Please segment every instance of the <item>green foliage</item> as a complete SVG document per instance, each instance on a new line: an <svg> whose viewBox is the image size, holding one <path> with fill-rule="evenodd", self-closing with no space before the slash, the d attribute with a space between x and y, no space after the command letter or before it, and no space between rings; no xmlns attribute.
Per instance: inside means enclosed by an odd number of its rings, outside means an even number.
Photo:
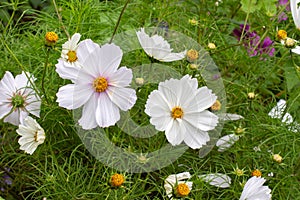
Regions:
<svg viewBox="0 0 300 200"><path fill-rule="evenodd" d="M271 17L275 15L277 11L277 7L278 1L276 0L241 0L240 2L242 6L241 7L244 12L249 13L254 13L252 12L263 10L266 14L266 15Z"/></svg>

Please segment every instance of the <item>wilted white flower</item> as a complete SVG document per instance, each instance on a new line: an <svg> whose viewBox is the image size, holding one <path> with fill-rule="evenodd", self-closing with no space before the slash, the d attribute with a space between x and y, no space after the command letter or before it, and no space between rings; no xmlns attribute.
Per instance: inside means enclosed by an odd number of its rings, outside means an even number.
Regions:
<svg viewBox="0 0 300 200"><path fill-rule="evenodd" d="M157 130L164 131L168 141L173 145L179 145L184 141L188 146L194 149L202 148L210 138L207 131L214 129L218 122L218 117L209 111L207 109L213 105L217 98L207 87L202 87L198 89L198 84L197 79L192 78L188 75L186 75L179 80L172 79L159 83L158 89L151 92L146 103L146 107L145 111L150 117L150 123L154 125Z"/></svg>
<svg viewBox="0 0 300 200"><path fill-rule="evenodd" d="M20 149L31 155L32 155L38 146L39 145L43 143L45 139L45 136L44 129L36 122L37 121L29 116L27 116L24 121L24 124L20 124L18 129L15 131L22 137L20 138L19 138L18 142L21 146L20 145Z"/></svg>
<svg viewBox="0 0 300 200"><path fill-rule="evenodd" d="M34 82L35 78L27 72L27 75L23 72L14 78L12 74L7 71L4 76L0 82L0 119L4 118L4 122L8 122L16 126L23 122L23 121L30 113L39 118L40 111L41 99L36 93L31 84ZM32 83L28 80L27 76L30 77Z"/></svg>
<svg viewBox="0 0 300 200"><path fill-rule="evenodd" d="M165 180L164 185L164 187L166 191L167 196L171 199L174 197L173 194L178 195L178 197L183 197L188 195L192 189L193 182L187 181L182 181L184 180L192 178L189 172L181 172L183 173L169 175ZM179 189L178 187L179 185Z"/></svg>
<svg viewBox="0 0 300 200"><path fill-rule="evenodd" d="M131 108L137 99L135 90L127 87L130 85L132 78L132 70L125 67L118 68L120 64L123 54L121 48L113 44L106 44L101 47L99 45L89 54L82 64L83 67L78 71L74 68L73 68L78 74L74 79L74 84L69 84L60 88L57 94L59 106L69 109L76 109L83 106L81 118L79 120L79 125L81 125L83 129L91 129L98 126L103 127L113 126L120 118L120 109L125 111Z"/></svg>
<svg viewBox="0 0 300 200"><path fill-rule="evenodd" d="M152 57L157 60L164 62L170 62L180 60L184 58L186 54L186 50L179 53L172 53L172 50L169 43L161 36L157 35L157 34L150 37L150 36L145 33L144 28L141 28L141 31L136 32L139 42L146 53L149 57Z"/></svg>
<svg viewBox="0 0 300 200"><path fill-rule="evenodd" d="M241 195L240 200L270 200L272 195L271 194L271 189L267 186L263 186L264 182L267 181L263 178L254 176L247 181L245 185Z"/></svg>
<svg viewBox="0 0 300 200"><path fill-rule="evenodd" d="M293 118L290 113L288 113L286 112L283 116L284 111L286 107L286 101L282 99L280 99L276 106L272 108L270 112L268 114L270 117L275 118L282 119L282 122L288 125L291 125L293 122L294 121ZM296 124L293 126L289 126L289 130L293 132L297 132L299 127L299 124L295 122L294 124Z"/></svg>
<svg viewBox="0 0 300 200"><path fill-rule="evenodd" d="M226 188L230 187L231 182L231 178L228 175L220 173L211 173L213 174L201 175L197 176L202 179L206 182L213 186L219 187L222 188Z"/></svg>
<svg viewBox="0 0 300 200"><path fill-rule="evenodd" d="M242 116L237 114L225 113L219 113L221 114L217 114L220 119L226 121L233 121L245 118Z"/></svg>
<svg viewBox="0 0 300 200"><path fill-rule="evenodd" d="M218 147L218 151L221 152L223 152L232 146L235 142L239 140L239 136L234 134L228 134L230 135L226 135L222 137L217 141L216 146Z"/></svg>

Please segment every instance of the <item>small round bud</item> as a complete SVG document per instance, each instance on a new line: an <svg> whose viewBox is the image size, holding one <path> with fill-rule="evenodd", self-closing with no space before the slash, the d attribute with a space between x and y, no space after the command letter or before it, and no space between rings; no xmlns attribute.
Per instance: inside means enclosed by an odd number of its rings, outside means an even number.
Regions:
<svg viewBox="0 0 300 200"><path fill-rule="evenodd" d="M216 100L214 104L210 107L212 111L219 111L221 108L221 102L218 100Z"/></svg>
<svg viewBox="0 0 300 200"><path fill-rule="evenodd" d="M136 78L135 81L137 85L143 85L144 83L144 79L140 77L141 78Z"/></svg>
<svg viewBox="0 0 300 200"><path fill-rule="evenodd" d="M285 42L285 46L288 48L292 48L295 47L296 43L294 39L290 38L286 38Z"/></svg>
<svg viewBox="0 0 300 200"><path fill-rule="evenodd" d="M189 51L188 49L186 56L187 54L187 60L191 62L192 62L198 59L199 58L199 54L198 51L194 50L195 49L190 49Z"/></svg>
<svg viewBox="0 0 300 200"><path fill-rule="evenodd" d="M112 176L110 182L113 187L119 187L124 183L124 179L125 180L123 175L117 173L113 175Z"/></svg>
<svg viewBox="0 0 300 200"><path fill-rule="evenodd" d="M58 39L58 35L54 32L47 32L45 36L45 45L48 46L54 46L56 43Z"/></svg>
<svg viewBox="0 0 300 200"><path fill-rule="evenodd" d="M250 92L249 94L248 92L248 98L250 99L254 99L255 97L255 93L254 92Z"/></svg>
<svg viewBox="0 0 300 200"><path fill-rule="evenodd" d="M188 20L189 24L190 24L194 26L198 25L198 21L195 19L190 19Z"/></svg>
<svg viewBox="0 0 300 200"><path fill-rule="evenodd" d="M277 32L277 36L279 40L283 40L287 38L287 32L284 30L280 30Z"/></svg>
<svg viewBox="0 0 300 200"><path fill-rule="evenodd" d="M262 172L260 170L256 169L254 170L253 170L251 174L252 176L261 177L262 176Z"/></svg>
<svg viewBox="0 0 300 200"><path fill-rule="evenodd" d="M278 155L280 154L275 154L271 157L273 157L273 160L279 163L283 162L282 161L282 156Z"/></svg>
<svg viewBox="0 0 300 200"><path fill-rule="evenodd" d="M213 43L208 43L208 48L212 50L215 49L216 49L216 45Z"/></svg>

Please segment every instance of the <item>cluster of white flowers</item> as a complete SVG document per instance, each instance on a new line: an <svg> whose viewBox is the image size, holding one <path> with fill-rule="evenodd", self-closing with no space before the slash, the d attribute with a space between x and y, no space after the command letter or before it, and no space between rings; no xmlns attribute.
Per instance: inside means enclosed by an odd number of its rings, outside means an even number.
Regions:
<svg viewBox="0 0 300 200"><path fill-rule="evenodd" d="M11 72L7 71L4 76L0 82L0 118L7 122L12 124L18 126L17 132L21 137L19 140L19 144L21 145L20 149L25 151L27 153L31 154L34 152L38 145L44 142L45 136L44 130L40 127L36 120L30 117L29 113L39 118L40 114L41 99L33 88L35 79L31 74L27 72L23 72L14 78Z"/></svg>
<svg viewBox="0 0 300 200"><path fill-rule="evenodd" d="M169 199L185 197L192 191L193 182L188 179L193 178L189 172L181 172L183 173L174 174L170 175L165 179L164 186L167 195ZM243 190L240 197L240 200L270 200L272 195L271 194L271 189L267 186L263 186L266 180L265 178L259 177L254 176L249 179L244 186ZM212 174L198 175L198 179L199 178L204 181L213 186L221 188L229 188L231 184L231 179L228 175L220 173L210 173Z"/></svg>

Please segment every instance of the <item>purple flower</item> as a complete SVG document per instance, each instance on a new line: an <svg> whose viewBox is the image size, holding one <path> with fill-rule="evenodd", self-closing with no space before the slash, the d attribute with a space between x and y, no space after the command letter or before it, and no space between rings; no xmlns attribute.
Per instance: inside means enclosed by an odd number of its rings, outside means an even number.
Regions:
<svg viewBox="0 0 300 200"><path fill-rule="evenodd" d="M6 168L6 167L4 168L5 170L3 174L1 179L0 180L0 184L3 185L3 184L6 185L12 185L12 178L7 174L10 170L10 168ZM0 189L3 193L5 190L5 188L1 187Z"/></svg>
<svg viewBox="0 0 300 200"><path fill-rule="evenodd" d="M251 32L250 31L250 26L248 25L245 26L245 28L244 28L244 24L241 24L239 28L240 29L235 29L233 30L233 34L238 40L242 42L247 51L249 56L252 57L258 55L262 56L260 55L266 54L270 56L274 56L275 49L271 47L273 45L273 41L268 37L265 38L263 42L261 42L261 38L260 37L255 31Z"/></svg>
<svg viewBox="0 0 300 200"><path fill-rule="evenodd" d="M290 10L289 0L278 0L278 4L276 5L281 6L285 6L285 10L289 12ZM278 21L280 22L282 21L286 21L288 18L287 14L284 12L280 12L282 13L279 13L278 17Z"/></svg>
<svg viewBox="0 0 300 200"><path fill-rule="evenodd" d="M264 53L269 55L270 56L274 56L275 48L271 47L273 45L273 41L269 38L271 37L266 37L263 42L260 49L260 54L264 54Z"/></svg>

